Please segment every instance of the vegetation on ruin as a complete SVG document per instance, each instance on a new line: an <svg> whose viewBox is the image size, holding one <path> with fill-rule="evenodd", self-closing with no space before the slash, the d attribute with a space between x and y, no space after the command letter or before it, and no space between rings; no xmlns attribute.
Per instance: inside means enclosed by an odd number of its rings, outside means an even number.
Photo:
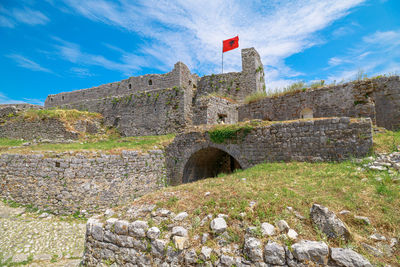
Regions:
<svg viewBox="0 0 400 267"><path fill-rule="evenodd" d="M251 121L247 122L237 123L235 124L217 125L211 128L208 132L210 139L215 143L223 143L229 140L230 141L236 141L241 140L246 137L249 132L250 134L251 130L253 130L255 126L259 125L261 124L257 121Z"/></svg>
<svg viewBox="0 0 400 267"><path fill-rule="evenodd" d="M382 130L384 131L376 134L375 134L373 139L374 141L374 151L378 153L390 152L397 151L400 146L400 131L394 131Z"/></svg>
<svg viewBox="0 0 400 267"><path fill-rule="evenodd" d="M346 83L347 82L356 82L363 81L372 80L380 78L387 77L397 76L397 73L392 73L385 75L380 75L372 77L368 77L363 70L359 70L359 71L356 75L353 80L349 80L347 81L343 80L339 82L334 81L328 84L325 80L319 80L308 83L304 81L297 81L283 88L269 89L264 93L257 92L247 96L245 100L245 104L256 102L265 98L274 98L283 96L288 95L296 94L302 92L313 90L326 87L331 87Z"/></svg>
<svg viewBox="0 0 400 267"><path fill-rule="evenodd" d="M17 114L16 118L22 119L26 121L33 121L51 119L58 119L64 122L68 122L72 123L80 120L84 120L101 119L102 115L98 113L83 111L79 111L74 109L70 110L64 109L40 109L42 110L28 109L30 110L23 111Z"/></svg>
<svg viewBox="0 0 400 267"><path fill-rule="evenodd" d="M264 92L258 92L251 94L247 96L246 95L245 102L246 104L250 104L251 103L256 102L265 98L269 96L268 95L267 92L263 91Z"/></svg>
<svg viewBox="0 0 400 267"><path fill-rule="evenodd" d="M323 241L334 247L349 247L366 256L373 263L399 265L400 261L399 249L393 256L380 258L373 257L362 247L361 243L375 244L367 237L377 232L389 238L393 237L400 238L400 214L397 208L400 204L400 185L393 180L393 176L400 177L399 173L391 174L387 171L376 171L367 169L363 166L371 160L366 158L360 162L352 160L339 163L306 163L302 162L278 163L264 163L245 170L240 170L228 175L222 173L216 178L210 178L174 187L167 188L144 196L136 200L133 204L155 204L157 208L165 208L177 213L184 211L188 212L192 225L191 236L200 235L205 232L210 233L209 222L202 226L198 223L209 214L225 214L229 216L227 220L230 241L243 245L245 229L250 226L255 226L259 228L261 223L266 222L273 224L282 219L286 220L291 227L299 234L299 238L304 239ZM352 240L347 243L337 239L333 240L329 239L312 225L309 216L310 207L315 203L322 204L337 214L349 227L352 233ZM400 144L400 132L388 132L375 135L376 149L380 152L388 152L397 151L398 147L388 146L384 142L394 139L395 144ZM355 219L353 215L366 216L371 220L372 225L367 225ZM291 207L305 217L304 221L298 218L286 207ZM216 246L215 239L210 238L205 245L212 247ZM129 206L117 209L123 216L124 212L133 206ZM348 210L352 213L346 215L339 215L340 210ZM198 241L191 239L194 247L202 245ZM249 205L254 202L254 207Z"/></svg>
<svg viewBox="0 0 400 267"><path fill-rule="evenodd" d="M161 148L173 140L175 136L174 134L167 134L169 135L149 136L125 137L119 137L119 135L111 136L107 138L98 138L98 136L93 136L90 138L71 143L62 143L58 144L46 143L33 144L28 146L19 146L27 141L13 140L4 138L0 138L0 153L30 153L40 151L44 152L49 151L57 152L72 151L100 151L110 153L119 153L123 150L136 150L145 151L153 149L156 147ZM10 146L18 146L20 147L9 149Z"/></svg>

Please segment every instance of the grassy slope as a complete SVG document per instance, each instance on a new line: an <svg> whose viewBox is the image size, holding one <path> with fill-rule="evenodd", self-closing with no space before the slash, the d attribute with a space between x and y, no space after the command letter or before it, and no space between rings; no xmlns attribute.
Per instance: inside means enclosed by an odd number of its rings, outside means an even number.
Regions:
<svg viewBox="0 0 400 267"><path fill-rule="evenodd" d="M198 221L210 213L216 214L223 213L228 215L229 232L233 240L242 243L244 230L248 226L257 226L264 222L274 223L281 219L285 219L299 234L301 239L324 240L334 246L349 246L370 258L372 262L378 263L383 261L393 264L400 264L400 252L384 259L374 259L359 245L363 242L375 245L367 237L374 233L374 228L380 233L389 238L394 237L400 238L400 213L398 208L400 204L400 185L393 182L388 172L381 172L369 170L363 171L361 166L369 160L365 159L361 164L350 161L339 163L302 163L298 162L284 163L267 163L258 165L252 168L229 175L221 175L217 178L211 178L162 190L145 196L137 200L138 203L153 203L160 207L164 207L176 212L186 211L190 214L193 226L192 235L210 231L207 225L203 227L198 227ZM350 243L344 244L339 240L326 240L325 236L312 227L309 218L309 210L313 203L318 203L326 206L337 214L341 210L346 209L351 211L350 215L338 215L350 227L354 238ZM382 152L390 152L396 147L392 144L400 145L400 132L386 132L388 133L375 135L376 150ZM354 219L353 215L368 216L373 224L369 227ZM306 220L299 220L290 212L286 210L289 205L306 217ZM253 208L248 207L251 201L257 202ZM384 179L380 182L376 181L377 176ZM210 192L210 196L204 197L206 192ZM239 214L243 212L247 214L243 217ZM211 240L208 245L213 246Z"/></svg>

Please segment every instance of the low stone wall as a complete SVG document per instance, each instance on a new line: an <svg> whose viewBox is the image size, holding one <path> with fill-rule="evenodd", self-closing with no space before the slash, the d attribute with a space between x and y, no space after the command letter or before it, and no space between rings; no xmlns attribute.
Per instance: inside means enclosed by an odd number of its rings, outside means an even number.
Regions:
<svg viewBox="0 0 400 267"><path fill-rule="evenodd" d="M159 150L144 153L133 151L124 151L119 155L109 155L94 153L84 153L73 155L67 152L46 156L39 154L28 155L8 154L0 154L0 197L23 204L32 205L44 210L48 210L61 214L70 214L84 210L90 213L98 212L110 207L128 202L142 195L155 190L163 186L165 181L164 158L163 152Z"/></svg>
<svg viewBox="0 0 400 267"><path fill-rule="evenodd" d="M64 122L57 119L49 119L30 121L20 119L18 120L9 120L0 125L0 138L21 139L27 140L40 139L60 140L77 139L81 133L88 133L93 134L98 132L101 126L101 119L91 120L93 121L79 120L70 126L74 129L68 129Z"/></svg>
<svg viewBox="0 0 400 267"><path fill-rule="evenodd" d="M209 134L213 129L197 129L178 135L166 150L166 162L170 184L179 184L191 177L191 181L210 176L203 175L217 174L214 169L215 164L211 161L216 150L223 152L232 157L232 170L237 165L244 169L263 162L284 161L338 161L347 159L351 157L358 157L365 156L370 150L372 146L372 128L370 119L352 119L344 117L336 118L292 121L272 123L257 121L241 128L233 138L227 138L220 143L213 141ZM196 158L200 160L191 160Z"/></svg>
<svg viewBox="0 0 400 267"><path fill-rule="evenodd" d="M86 266L98 266L103 264L121 266L219 266L223 267L280 266L303 267L307 266L358 267L372 267L369 261L361 255L349 248L331 248L323 241L298 240L297 233L288 226L286 222L280 221L277 228L268 223L262 223L260 234L255 231L256 227L249 227L244 234L244 244L235 243L227 230L226 215L220 214L216 219L211 213L201 221L200 226L209 225L209 231L203 232L202 237L197 235L191 236L191 224L188 219L188 215L185 211L177 215L165 209L155 210L155 206L133 207L129 216L140 220L108 218L99 219L94 218L88 219L86 231L85 252L82 263ZM208 240L213 240L209 244L214 244L213 248L206 245ZM280 222L290 229L281 229ZM153 222L156 226L150 227L147 221ZM166 225L168 222L168 229L159 225ZM282 245L286 241L291 246Z"/></svg>

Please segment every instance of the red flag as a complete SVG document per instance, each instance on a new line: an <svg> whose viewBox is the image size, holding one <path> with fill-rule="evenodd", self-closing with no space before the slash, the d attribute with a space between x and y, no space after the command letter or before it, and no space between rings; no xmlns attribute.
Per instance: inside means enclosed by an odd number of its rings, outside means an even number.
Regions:
<svg viewBox="0 0 400 267"><path fill-rule="evenodd" d="M226 52L234 49L239 47L239 37L237 36L230 39L224 40L223 41L223 52Z"/></svg>

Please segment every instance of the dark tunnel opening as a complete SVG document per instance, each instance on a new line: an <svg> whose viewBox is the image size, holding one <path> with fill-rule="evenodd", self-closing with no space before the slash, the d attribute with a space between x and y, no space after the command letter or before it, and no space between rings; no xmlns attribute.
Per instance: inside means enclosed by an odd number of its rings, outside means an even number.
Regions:
<svg viewBox="0 0 400 267"><path fill-rule="evenodd" d="M226 152L219 149L210 147L198 151L191 156L185 166L183 174L182 182L185 183L192 182L201 179L211 177L215 177L221 173L231 173L237 169L241 169L241 167L237 160Z"/></svg>

